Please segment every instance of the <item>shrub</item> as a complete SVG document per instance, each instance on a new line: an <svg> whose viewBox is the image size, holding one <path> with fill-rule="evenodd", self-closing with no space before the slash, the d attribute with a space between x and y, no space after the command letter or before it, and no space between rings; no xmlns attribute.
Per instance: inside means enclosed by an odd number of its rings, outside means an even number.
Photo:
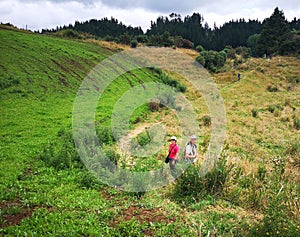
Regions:
<svg viewBox="0 0 300 237"><path fill-rule="evenodd" d="M194 43L193 43L190 41L186 39L183 39L182 44L182 46L183 48L192 49L194 48Z"/></svg>
<svg viewBox="0 0 300 237"><path fill-rule="evenodd" d="M274 85L268 85L267 88L268 91L271 92L278 92L278 87Z"/></svg>
<svg viewBox="0 0 300 237"><path fill-rule="evenodd" d="M147 43L148 42L148 38L147 35L138 35L136 38L137 42L142 43Z"/></svg>
<svg viewBox="0 0 300 237"><path fill-rule="evenodd" d="M13 76L8 76L10 77L0 77L0 89L5 89L11 87L11 86L20 84L20 83L19 79L14 78Z"/></svg>
<svg viewBox="0 0 300 237"><path fill-rule="evenodd" d="M119 42L123 44L129 45L131 41L131 36L129 34L125 33L125 34L119 36Z"/></svg>
<svg viewBox="0 0 300 237"><path fill-rule="evenodd" d="M136 40L132 40L130 44L131 44L131 48L136 48L138 45L138 41Z"/></svg>
<svg viewBox="0 0 300 237"><path fill-rule="evenodd" d="M238 55L240 55L245 59L249 58L251 55L251 49L246 47L237 47L236 50L235 50Z"/></svg>
<svg viewBox="0 0 300 237"><path fill-rule="evenodd" d="M43 147L43 149L38 156L38 158L45 162L47 166L53 167L58 170L82 167L82 163L78 154L75 147L73 136L71 132L63 129L58 132L57 137Z"/></svg>
<svg viewBox="0 0 300 237"><path fill-rule="evenodd" d="M98 136L99 142L101 145L106 144L112 144L115 140L110 127L100 126L100 127L95 130L97 130L97 134Z"/></svg>
<svg viewBox="0 0 300 237"><path fill-rule="evenodd" d="M163 72L161 72L159 78L163 83L170 86L175 88L177 90L175 91L185 92L186 90L186 86L181 83L178 81L173 79L168 75Z"/></svg>
<svg viewBox="0 0 300 237"><path fill-rule="evenodd" d="M149 101L148 103L148 107L150 110L150 111L154 112L159 110L160 108L160 102L158 101Z"/></svg>
<svg viewBox="0 0 300 237"><path fill-rule="evenodd" d="M198 57L197 56L196 61L212 72L216 72L218 68L220 68L224 66L226 61L227 55L225 51L218 52L211 50L209 51L202 51Z"/></svg>
<svg viewBox="0 0 300 237"><path fill-rule="evenodd" d="M227 54L227 58L232 59L236 59L236 53L234 49L230 46L226 46L223 51Z"/></svg>
<svg viewBox="0 0 300 237"><path fill-rule="evenodd" d="M208 115L204 115L201 120L202 120L202 121L205 127L206 126L210 126L211 124L211 117Z"/></svg>
<svg viewBox="0 0 300 237"><path fill-rule="evenodd" d="M79 178L79 183L81 187L91 189L98 189L102 187L103 187L103 185L96 176L92 173L88 171L83 171L85 172L80 173Z"/></svg>
<svg viewBox="0 0 300 237"><path fill-rule="evenodd" d="M274 113L276 111L282 111L283 109L283 107L281 105L277 104L275 105L269 105L268 110L269 112Z"/></svg>
<svg viewBox="0 0 300 237"><path fill-rule="evenodd" d="M102 39L105 41L112 42L116 39L112 36L107 35L108 36L106 36Z"/></svg>
<svg viewBox="0 0 300 237"><path fill-rule="evenodd" d="M252 109L251 114L252 112L252 117L256 118L258 115L258 110L256 109Z"/></svg>
<svg viewBox="0 0 300 237"><path fill-rule="evenodd" d="M145 146L151 142L151 139L149 134L148 131L146 131L141 133L136 137L137 143L141 146Z"/></svg>
<svg viewBox="0 0 300 237"><path fill-rule="evenodd" d="M62 30L56 33L59 35L59 36L67 38L82 39L83 37L79 34L80 33L76 31L71 29L65 29L67 30Z"/></svg>
<svg viewBox="0 0 300 237"><path fill-rule="evenodd" d="M226 164L227 160L224 158L217 160L213 169L203 177L198 176L202 172L200 166L190 166L177 180L175 187L175 195L180 198L185 197L191 197L197 200L204 196L209 195L216 196L221 194L231 171L233 169L233 165L227 166Z"/></svg>
<svg viewBox="0 0 300 237"><path fill-rule="evenodd" d="M116 165L118 165L118 162L120 158L120 156L117 152L115 148L110 145L106 145L108 146L103 146L103 149L107 158L111 161Z"/></svg>
<svg viewBox="0 0 300 237"><path fill-rule="evenodd" d="M205 66L205 62L206 62L204 57L201 55L199 55L196 59L197 62L203 66Z"/></svg>
<svg viewBox="0 0 300 237"><path fill-rule="evenodd" d="M296 141L292 141L287 144L285 152L285 155L290 156L288 157L292 158L292 161L295 166L300 167L300 142L295 140Z"/></svg>
<svg viewBox="0 0 300 237"><path fill-rule="evenodd" d="M174 45L179 48L182 48L183 44L183 38L180 36L175 36L174 39Z"/></svg>
<svg viewBox="0 0 300 237"><path fill-rule="evenodd" d="M300 118L294 117L293 119L293 123L294 127L296 130L300 130Z"/></svg>
<svg viewBox="0 0 300 237"><path fill-rule="evenodd" d="M203 50L204 52L204 50L203 46L199 45L196 47L196 49L200 54Z"/></svg>

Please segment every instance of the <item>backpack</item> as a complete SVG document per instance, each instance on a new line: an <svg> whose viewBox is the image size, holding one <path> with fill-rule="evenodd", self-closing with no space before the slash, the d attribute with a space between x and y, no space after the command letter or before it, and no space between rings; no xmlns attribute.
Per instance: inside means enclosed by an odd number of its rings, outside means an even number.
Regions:
<svg viewBox="0 0 300 237"><path fill-rule="evenodd" d="M184 161L187 161L186 154L186 149L189 144L192 148L192 151L193 149L196 153L197 145L195 144L190 143L192 142L188 142L185 147L183 157Z"/></svg>

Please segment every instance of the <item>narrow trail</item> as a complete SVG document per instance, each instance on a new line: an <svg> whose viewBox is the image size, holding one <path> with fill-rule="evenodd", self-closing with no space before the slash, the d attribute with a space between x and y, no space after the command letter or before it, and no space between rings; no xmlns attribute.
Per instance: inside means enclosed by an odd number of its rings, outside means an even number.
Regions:
<svg viewBox="0 0 300 237"><path fill-rule="evenodd" d="M131 156L130 151L130 141L137 136L142 132L146 131L149 128L154 125L160 124L163 122L159 122L155 123L148 123L142 124L133 130L131 131L125 136L120 139L118 146L118 153L122 155L125 155L125 157Z"/></svg>

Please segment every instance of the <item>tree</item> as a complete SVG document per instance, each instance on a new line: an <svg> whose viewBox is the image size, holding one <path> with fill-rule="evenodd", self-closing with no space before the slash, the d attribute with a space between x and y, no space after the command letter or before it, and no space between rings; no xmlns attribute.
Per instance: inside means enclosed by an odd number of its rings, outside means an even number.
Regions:
<svg viewBox="0 0 300 237"><path fill-rule="evenodd" d="M136 40L132 40L130 44L131 44L131 48L136 48L138 45L138 41Z"/></svg>
<svg viewBox="0 0 300 237"><path fill-rule="evenodd" d="M251 50L253 55L256 56L256 54L255 50L257 46L258 40L260 36L259 34L253 34L255 35L251 35L248 39L247 41L247 45Z"/></svg>
<svg viewBox="0 0 300 237"><path fill-rule="evenodd" d="M281 11L276 7L271 17L265 20L265 22L263 26L263 29L258 40L256 50L255 50L258 55L261 56L265 54L267 55L271 55L277 52L278 52L280 46L284 40L286 36L286 35L289 31L289 26L285 18L283 11Z"/></svg>

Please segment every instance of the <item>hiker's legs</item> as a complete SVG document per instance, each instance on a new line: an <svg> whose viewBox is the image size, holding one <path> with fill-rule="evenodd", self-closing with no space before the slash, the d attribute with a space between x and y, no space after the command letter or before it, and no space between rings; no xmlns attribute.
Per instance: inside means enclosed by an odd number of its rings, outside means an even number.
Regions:
<svg viewBox="0 0 300 237"><path fill-rule="evenodd" d="M176 161L173 159L171 159L169 163L170 167L170 170L173 177L176 178L176 168L175 164L176 166Z"/></svg>

